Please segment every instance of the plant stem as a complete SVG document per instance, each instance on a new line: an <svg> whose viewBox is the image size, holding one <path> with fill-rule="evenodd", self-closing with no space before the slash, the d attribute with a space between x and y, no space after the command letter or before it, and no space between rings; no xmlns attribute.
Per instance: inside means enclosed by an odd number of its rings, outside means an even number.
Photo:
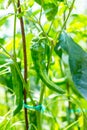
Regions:
<svg viewBox="0 0 87 130"><path fill-rule="evenodd" d="M39 19L39 22L41 22L42 10L42 5L41 8Z"/></svg>
<svg viewBox="0 0 87 130"><path fill-rule="evenodd" d="M68 98L67 102L68 100L67 112L66 111L68 124L69 126L70 122L70 113L71 115L70 110L71 105L70 98L70 87L69 82L68 80L66 84L67 94L67 100ZM64 11L63 18L64 24L64 28L65 30L67 26L65 22L66 20L66 11Z"/></svg>
<svg viewBox="0 0 87 130"><path fill-rule="evenodd" d="M61 31L59 32L57 32L56 39L57 41L58 35L59 37L65 27L68 20L72 11L74 3L75 3L75 0L73 0L73 1L70 8L69 7L69 12L61 28Z"/></svg>
<svg viewBox="0 0 87 130"><path fill-rule="evenodd" d="M40 94L39 104L42 104L43 100L44 93L45 89L44 83L42 82Z"/></svg>
<svg viewBox="0 0 87 130"><path fill-rule="evenodd" d="M52 21L49 28L48 27L47 35L48 35L51 29L52 25L54 21L53 19Z"/></svg>
<svg viewBox="0 0 87 130"><path fill-rule="evenodd" d="M69 12L66 18L61 30L62 31L66 25L67 22L69 18L72 11L75 0L73 0L73 1L70 8L69 7Z"/></svg>
<svg viewBox="0 0 87 130"><path fill-rule="evenodd" d="M70 86L68 82L69 82L68 80L66 86L67 84L66 88L67 86L67 93L68 105L67 110L67 114L68 126L70 123L70 113L71 115L70 110L71 105L70 100Z"/></svg>
<svg viewBox="0 0 87 130"><path fill-rule="evenodd" d="M40 93L39 104L41 105L43 101L44 94L45 90L45 84L42 82ZM37 110L37 122L38 130L42 130L41 119L41 112L38 112ZM51 59L53 47L51 45L51 51L49 59L48 59L47 72L48 73ZM41 24L40 25L42 28ZM43 31L44 32L45 35L45 32ZM50 42L52 42L51 40ZM42 29L43 30L43 27ZM46 36L47 38L47 35Z"/></svg>
<svg viewBox="0 0 87 130"><path fill-rule="evenodd" d="M27 84L27 61L26 48L26 41L25 37L24 24L23 19L24 18L20 17L20 23L22 36L23 48L24 62L24 79ZM24 108L25 116L26 130L28 130L28 115L27 110L28 109ZM21 13L20 0L18 0L18 11L20 15ZM26 105L27 100L26 102L26 90L24 86L24 102Z"/></svg>
<svg viewBox="0 0 87 130"><path fill-rule="evenodd" d="M16 30L16 16L17 12L16 7L14 0L13 0L14 12L15 12L14 17L14 26L13 39L13 55L15 62L16 60L16 54L15 47L16 41L15 43L16 36L15 38Z"/></svg>
<svg viewBox="0 0 87 130"><path fill-rule="evenodd" d="M41 119L41 112L37 111L36 110L37 122L37 126L38 130L42 130ZM43 101L43 99L45 88L43 81L42 83L40 93L39 103L37 104L41 105Z"/></svg>
<svg viewBox="0 0 87 130"><path fill-rule="evenodd" d="M64 130L69 130L70 127L70 130L72 126L76 125L79 121L79 119L75 121L66 127Z"/></svg>

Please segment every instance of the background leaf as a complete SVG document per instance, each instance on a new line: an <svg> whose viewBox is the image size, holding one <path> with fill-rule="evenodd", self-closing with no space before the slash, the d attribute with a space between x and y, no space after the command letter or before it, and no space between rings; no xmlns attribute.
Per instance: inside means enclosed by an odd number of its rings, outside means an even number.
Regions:
<svg viewBox="0 0 87 130"><path fill-rule="evenodd" d="M49 21L54 19L55 16L58 10L58 6L56 2L55 4L53 3L44 3L43 6L43 8L47 17L47 18Z"/></svg>
<svg viewBox="0 0 87 130"><path fill-rule="evenodd" d="M16 97L16 105L17 105L14 111L13 112L14 116L15 115L22 109L23 101L23 85L19 75L15 67L14 63L13 63L10 65L11 67L12 79L13 89L15 93ZM20 61L17 63L20 69L21 69L21 62Z"/></svg>
<svg viewBox="0 0 87 130"><path fill-rule="evenodd" d="M86 99L87 99L87 54L78 44L73 41L73 39L64 32L60 35L59 40L59 42L57 44L55 48L55 50L57 53L58 55L58 51L59 45L66 53L67 51L67 53L69 57L69 61L70 69L73 81L74 81L75 86L82 96Z"/></svg>
<svg viewBox="0 0 87 130"><path fill-rule="evenodd" d="M35 0L37 3L41 5L47 18L49 21L53 20L56 14L57 14L58 8L57 0L47 0L49 1L45 0L43 2L38 0Z"/></svg>

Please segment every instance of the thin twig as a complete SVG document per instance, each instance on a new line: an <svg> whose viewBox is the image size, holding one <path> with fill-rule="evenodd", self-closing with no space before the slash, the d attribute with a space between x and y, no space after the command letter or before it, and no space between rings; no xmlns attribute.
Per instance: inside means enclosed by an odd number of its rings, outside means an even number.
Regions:
<svg viewBox="0 0 87 130"><path fill-rule="evenodd" d="M16 17L17 11L16 6L14 0L13 0L14 12L15 12L14 15L14 26L13 39L13 54L15 62L16 60L16 51L15 47L16 41L15 43L16 37L15 38L16 32Z"/></svg>
<svg viewBox="0 0 87 130"><path fill-rule="evenodd" d="M70 110L71 105L70 98L70 88L69 81L67 81L66 85L67 93L67 97L68 101L67 99L68 103L68 108L66 109L68 109L66 113L67 115L68 124L70 124L70 113L71 115ZM65 23L64 29L68 28L67 27L67 25L65 24L66 16L66 11L64 11L63 18L64 25Z"/></svg>
<svg viewBox="0 0 87 130"><path fill-rule="evenodd" d="M57 39L58 37L58 35L59 37L65 27L68 20L72 11L74 3L75 3L75 0L73 0L73 1L70 8L69 7L69 12L66 18L64 23L63 24L60 32L58 31L55 39ZM55 40L55 41L56 41L57 40Z"/></svg>
<svg viewBox="0 0 87 130"><path fill-rule="evenodd" d="M53 19L52 21L49 28L47 32L47 36L48 35L51 29L52 25L54 21Z"/></svg>
<svg viewBox="0 0 87 130"><path fill-rule="evenodd" d="M42 5L41 8L39 19L39 22L41 22L42 10Z"/></svg>

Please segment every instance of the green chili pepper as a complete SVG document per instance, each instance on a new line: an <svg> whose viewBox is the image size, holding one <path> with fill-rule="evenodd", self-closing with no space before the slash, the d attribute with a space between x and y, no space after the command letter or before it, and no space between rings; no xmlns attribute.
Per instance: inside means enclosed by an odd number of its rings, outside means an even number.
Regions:
<svg viewBox="0 0 87 130"><path fill-rule="evenodd" d="M61 88L59 88L61 87L57 85L52 81L50 80L47 74L46 67L46 59L45 61L46 57L46 54L45 49L47 40L43 38L41 39L37 38L39 39L35 39L34 38L33 43L31 47L31 53L35 69L37 73L41 79L47 86L48 88L59 93L63 94L64 92L65 91Z"/></svg>

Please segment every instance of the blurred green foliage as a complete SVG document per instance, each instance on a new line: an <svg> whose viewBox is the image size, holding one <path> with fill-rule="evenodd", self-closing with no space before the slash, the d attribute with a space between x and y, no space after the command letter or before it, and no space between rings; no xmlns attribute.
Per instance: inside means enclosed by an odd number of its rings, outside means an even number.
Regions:
<svg viewBox="0 0 87 130"><path fill-rule="evenodd" d="M84 14L77 14L72 12L67 20L65 26L64 24L69 12L72 5L73 0L69 2L69 0L44 0L42 3L42 0L23 0L21 3L22 14L16 14L16 25L14 24L15 27L12 26L14 22L14 13L11 12L6 15L0 16L0 31L2 34L0 37L0 100L0 130L25 130L25 125L23 99L23 88L24 83L23 79L24 68L22 47L20 27L19 24L19 16L22 16L24 18L26 39L27 58L28 60L27 66L28 70L28 82L26 86L27 94L27 104L32 106L35 105L42 104L46 107L44 112L39 112L35 110L30 109L28 110L29 126L30 126L29 130L86 130L87 126L87 115L86 117L87 109L87 101L80 94L82 94L85 98L87 91L87 87L80 84L81 90L75 84L75 78L73 83L71 72L70 73L70 69L72 69L72 73L75 68L71 62L71 67L68 61L68 56L72 56L71 61L75 62L76 59L80 58L80 54L83 60L82 53L76 48L72 47L72 40L69 41L68 36L63 38L63 42L59 43L59 36L61 31L66 30L74 40L73 42L85 50L84 51L85 54L87 50L87 20L87 16ZM60 94L51 90L51 89L47 88L46 84L43 80L39 80L42 78L38 74L39 70L36 72L34 64L31 53L31 46L33 46L33 42L31 41L35 38L44 38L48 41L41 46L45 46L45 50L46 56L43 60L43 54L39 55L40 59L42 58L41 64L45 64L44 69L46 74L51 82L56 84L66 92L65 94ZM5 9L5 5L6 3L8 8L13 7L13 9L17 8L17 1L9 0L5 3L6 1L0 0L0 10ZM15 48L16 58L20 59L20 63L19 68L17 61L14 61L14 56L13 51L14 47L13 43L15 43ZM61 47L59 47L56 55L54 48L58 42ZM86 80L86 75L84 78L80 73L79 80ZM85 70L86 73L87 68L82 61L81 64ZM16 29L16 33L11 33L14 27ZM77 91L72 91L76 86ZM59 81L63 81L62 84L59 84ZM14 117L14 110L17 110ZM74 52L78 51L78 55L74 53ZM67 56L67 48L69 52ZM77 74L77 69L74 73ZM84 88L85 93L82 92ZM80 93L78 95L78 89ZM15 42L14 41L14 35L15 37ZM30 94L32 98L31 101ZM63 46L64 41L65 45ZM7 23L9 23L7 27ZM74 64L78 68L79 67ZM9 31L8 33L7 28ZM32 99L34 102L33 104ZM65 79L62 78L65 77Z"/></svg>

